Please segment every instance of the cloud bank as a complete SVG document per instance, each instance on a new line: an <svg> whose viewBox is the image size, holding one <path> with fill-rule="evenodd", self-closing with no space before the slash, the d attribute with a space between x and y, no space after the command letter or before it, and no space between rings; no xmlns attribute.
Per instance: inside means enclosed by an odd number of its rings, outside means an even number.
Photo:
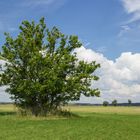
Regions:
<svg viewBox="0 0 140 140"><path fill-rule="evenodd" d="M120 57L116 58L115 61L110 60L103 56L103 54L99 53L96 52L90 49L86 49L85 47L83 47L76 49L77 55L77 56L80 60L84 60L88 62L90 62L96 60L96 62L101 64L101 68L97 70L97 74L99 75L100 79L98 82L93 82L92 85L94 87L98 87L101 91L101 98L90 99L90 102L102 102L103 100L107 100L111 102L113 99L117 99L120 102L127 102L128 99L132 99L134 102L138 102L140 99L140 61L139 63L140 57L140 53L133 54L130 52L126 52L121 54ZM84 102L88 102L89 100L88 98L82 97L81 101Z"/></svg>

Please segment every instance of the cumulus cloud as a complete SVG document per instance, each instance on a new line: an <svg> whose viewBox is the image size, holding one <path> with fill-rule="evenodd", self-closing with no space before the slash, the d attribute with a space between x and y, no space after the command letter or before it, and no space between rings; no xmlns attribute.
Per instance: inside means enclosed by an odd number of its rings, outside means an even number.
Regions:
<svg viewBox="0 0 140 140"><path fill-rule="evenodd" d="M110 60L103 56L103 54L99 53L96 52L90 49L86 49L85 47L83 47L76 49L77 55L77 56L80 60L84 60L88 62L90 62L96 60L96 62L101 64L101 68L97 70L98 76L99 74L100 80L97 82L93 82L92 85L94 87L99 87L99 88L101 91L101 98L99 99L96 98L95 100L92 99L93 102L100 102L104 100L106 100L110 101L114 99L118 99L118 101L123 102L127 102L127 101L129 98L136 102L139 101L140 97L140 71L140 61L139 63L140 57L140 53L134 54L130 53L132 52L127 52L123 53L114 61ZM82 97L81 101L88 102L88 99L84 97Z"/></svg>
<svg viewBox="0 0 140 140"><path fill-rule="evenodd" d="M135 21L140 20L140 0L121 0L125 9L125 10L128 14L132 14L132 17L129 22L131 22Z"/></svg>
<svg viewBox="0 0 140 140"><path fill-rule="evenodd" d="M2 86L1 88L0 86L0 102L11 102L10 95L5 92L6 88L6 86Z"/></svg>
<svg viewBox="0 0 140 140"><path fill-rule="evenodd" d="M2 86L1 88L0 86L0 102L11 102L10 95L9 96L6 92L5 94L6 86ZM4 72L2 71L5 70L5 65L6 61L4 60L0 60L0 73Z"/></svg>

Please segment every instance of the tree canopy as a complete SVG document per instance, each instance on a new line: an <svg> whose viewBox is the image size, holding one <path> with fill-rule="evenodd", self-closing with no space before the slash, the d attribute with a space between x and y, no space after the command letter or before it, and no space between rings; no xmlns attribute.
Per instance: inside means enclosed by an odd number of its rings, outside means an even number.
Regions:
<svg viewBox="0 0 140 140"><path fill-rule="evenodd" d="M128 100L128 104L129 106L133 103L132 102L129 98Z"/></svg>
<svg viewBox="0 0 140 140"><path fill-rule="evenodd" d="M2 47L1 56L5 60L6 64L6 69L1 75L1 85L8 85L7 89L6 91L10 94L12 99L15 101L15 104L23 109L31 111L33 115L47 114L49 112L55 111L61 107L61 105L64 105L71 101L79 100L81 95L90 96L99 96L100 94L99 89L93 89L91 86L91 80L99 80L98 76L94 75L95 70L101 66L94 61L90 63L78 60L75 52L74 54L74 49L82 46L77 36L67 36L62 33L54 26L50 31L46 26L44 18L41 18L39 23L35 25L35 22L23 21L20 27L19 26L20 32L16 38L11 37L7 32L6 35L6 39L5 43Z"/></svg>
<svg viewBox="0 0 140 140"><path fill-rule="evenodd" d="M107 101L103 101L103 106L108 106L109 104L109 102Z"/></svg>
<svg viewBox="0 0 140 140"><path fill-rule="evenodd" d="M117 100L116 99L112 101L112 105L115 106L117 106Z"/></svg>

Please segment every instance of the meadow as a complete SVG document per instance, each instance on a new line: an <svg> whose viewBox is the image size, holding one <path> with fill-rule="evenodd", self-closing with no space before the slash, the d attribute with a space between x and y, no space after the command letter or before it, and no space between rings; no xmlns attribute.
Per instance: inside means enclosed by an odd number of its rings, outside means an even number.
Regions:
<svg viewBox="0 0 140 140"><path fill-rule="evenodd" d="M140 140L140 107L113 107L91 106L69 106L64 108L70 111L77 115L77 117L70 118L56 117L47 117L49 118L41 117L22 117L16 114L16 108L12 105L0 105L0 140L119 140Z"/></svg>

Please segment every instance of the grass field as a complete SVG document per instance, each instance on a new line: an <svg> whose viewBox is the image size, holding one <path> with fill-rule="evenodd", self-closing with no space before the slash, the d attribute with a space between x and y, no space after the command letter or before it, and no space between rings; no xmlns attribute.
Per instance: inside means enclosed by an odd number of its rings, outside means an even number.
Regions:
<svg viewBox="0 0 140 140"><path fill-rule="evenodd" d="M81 106L70 106L66 108L71 111L80 116L79 117L73 118L41 118L21 117L15 114L15 108L11 105L0 105L0 140L140 140L140 107L103 107Z"/></svg>

